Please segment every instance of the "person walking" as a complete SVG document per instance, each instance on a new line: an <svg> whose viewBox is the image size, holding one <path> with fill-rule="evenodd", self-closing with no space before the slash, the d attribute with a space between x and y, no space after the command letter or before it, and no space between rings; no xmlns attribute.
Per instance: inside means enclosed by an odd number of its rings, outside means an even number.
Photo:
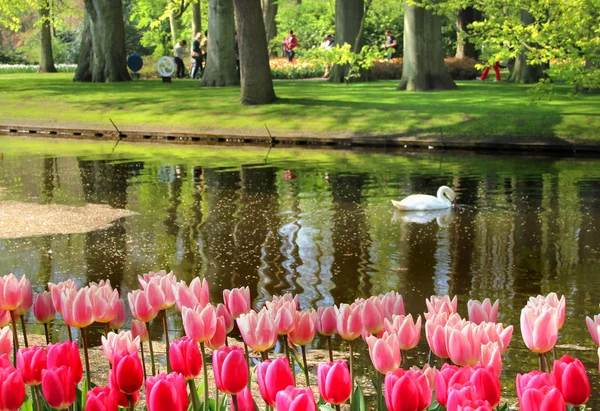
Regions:
<svg viewBox="0 0 600 411"><path fill-rule="evenodd" d="M491 66L494 70L496 75L496 80L495 78L494 82L500 82L501 80L501 76L499 68L499 62L497 61ZM476 78L480 81L484 81L487 77L490 70L490 66L486 66L483 71L481 76Z"/></svg>
<svg viewBox="0 0 600 411"><path fill-rule="evenodd" d="M193 66L191 76L192 79L196 79L199 70L202 77L204 70L202 64L203 59L202 56L202 52L200 46L203 36L201 32L198 32L196 35L194 40L192 44L192 49L191 53L193 61Z"/></svg>
<svg viewBox="0 0 600 411"><path fill-rule="evenodd" d="M388 49L387 56L387 60L391 60L396 54L396 50L398 46L398 40L392 33L389 29L385 31L386 37L386 42L384 46L387 51Z"/></svg>
<svg viewBox="0 0 600 411"><path fill-rule="evenodd" d="M294 57L295 53L294 49L297 47L298 41L297 37L294 34L293 30L290 30L288 35L283 42L285 49L289 62L293 62Z"/></svg>
<svg viewBox="0 0 600 411"><path fill-rule="evenodd" d="M185 77L185 72L184 59L187 54L186 46L187 44L186 40L181 40L174 46L174 59L176 64L177 70L176 72L177 78L181 78Z"/></svg>
<svg viewBox="0 0 600 411"><path fill-rule="evenodd" d="M334 39L332 34L328 34L325 38L321 45L321 49L325 51L332 49L332 48L334 44ZM325 64L325 71L323 77L324 78L328 78L330 74L330 66L329 64Z"/></svg>
<svg viewBox="0 0 600 411"><path fill-rule="evenodd" d="M206 67L207 61L207 54L208 40L207 35L208 37L208 33L207 29L204 33L204 37L202 39L200 43L200 48L203 60L204 66L205 67Z"/></svg>

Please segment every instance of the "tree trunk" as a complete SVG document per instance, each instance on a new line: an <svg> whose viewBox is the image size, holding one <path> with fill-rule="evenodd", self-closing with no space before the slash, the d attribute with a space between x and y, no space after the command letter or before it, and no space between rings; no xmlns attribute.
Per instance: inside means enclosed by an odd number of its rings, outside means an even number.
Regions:
<svg viewBox="0 0 600 411"><path fill-rule="evenodd" d="M110 82L127 81L131 80L126 64L125 35L122 5L122 0L85 0L84 30L80 50L80 55L77 70L73 81Z"/></svg>
<svg viewBox="0 0 600 411"><path fill-rule="evenodd" d="M264 23L266 32L267 44L269 44L273 38L275 38L277 34L277 30L276 17L278 10L279 0L262 0L263 14ZM272 53L270 50L270 54Z"/></svg>
<svg viewBox="0 0 600 411"><path fill-rule="evenodd" d="M398 90L417 91L449 90L456 89L456 85L447 71L444 61L440 16L436 15L422 7L409 5L409 0L405 0L404 33L404 51L402 76Z"/></svg>
<svg viewBox="0 0 600 411"><path fill-rule="evenodd" d="M241 104L246 105L253 105L268 104L276 100L269 62L265 29L261 9L260 0L234 0L238 35L241 82Z"/></svg>
<svg viewBox="0 0 600 411"><path fill-rule="evenodd" d="M207 57L206 68L200 85L212 87L240 85L240 81L236 66L235 43L235 25L233 0L208 0L208 32Z"/></svg>
<svg viewBox="0 0 600 411"><path fill-rule="evenodd" d="M516 83L527 84L531 84L536 83L545 76L544 72L548 66L546 65L531 65L527 64L527 57L526 52L522 52L515 58L514 66L507 81ZM532 15L523 9L521 12L521 20L525 26L533 23L534 19Z"/></svg>
<svg viewBox="0 0 600 411"><path fill-rule="evenodd" d="M41 23L40 34L40 49L39 72L53 73L57 71L54 64L52 45L51 20L50 19L50 6L47 0L42 0L40 3L40 8L39 10Z"/></svg>
<svg viewBox="0 0 600 411"><path fill-rule="evenodd" d="M364 39L360 38L356 43L364 13L364 0L336 0L335 28L336 32L336 42L340 45L347 43L351 45L354 49L361 49L364 43ZM329 81L335 83L343 83L347 74L348 67L335 65L331 70Z"/></svg>
<svg viewBox="0 0 600 411"><path fill-rule="evenodd" d="M191 4L192 8L192 38L193 40L198 32L202 32L201 15L201 0L193 0Z"/></svg>
<svg viewBox="0 0 600 411"><path fill-rule="evenodd" d="M482 17L481 12L469 6L469 7L457 11L456 25L457 41L457 48L455 56L457 58L472 58L476 60L479 58L479 50L469 41L468 37L470 30L468 26L474 22L481 21Z"/></svg>
<svg viewBox="0 0 600 411"><path fill-rule="evenodd" d="M181 16L178 11L171 11L169 17L169 21L172 40L170 45L174 46L179 40L179 33L181 33L182 27L181 20Z"/></svg>

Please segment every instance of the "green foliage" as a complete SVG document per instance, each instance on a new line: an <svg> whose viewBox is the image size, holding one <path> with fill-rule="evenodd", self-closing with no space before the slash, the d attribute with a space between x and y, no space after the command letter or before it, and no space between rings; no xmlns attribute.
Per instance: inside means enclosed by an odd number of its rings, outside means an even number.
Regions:
<svg viewBox="0 0 600 411"><path fill-rule="evenodd" d="M352 395L352 400L351 411L366 411L367 409L366 405L363 391L359 383L357 381L356 386L356 387L353 394Z"/></svg>
<svg viewBox="0 0 600 411"><path fill-rule="evenodd" d="M432 403L429 406L426 410L429 411L443 411L446 409L442 405L438 403L436 399L433 399Z"/></svg>
<svg viewBox="0 0 600 411"><path fill-rule="evenodd" d="M343 46L337 45L326 50L319 48L311 49L307 54L308 59L315 64L326 64L330 66L336 65L347 66L348 68L345 78L345 82L348 83L354 79L359 77L363 71L367 71L374 65L376 61L384 57L384 51L377 46L363 46L359 53L354 53L351 46L346 42Z"/></svg>
<svg viewBox="0 0 600 411"><path fill-rule="evenodd" d="M402 1L373 0L365 22L364 34L365 44L373 46L382 46L385 42L385 32L388 28L399 40L398 55L402 55L402 39L404 27L404 6Z"/></svg>

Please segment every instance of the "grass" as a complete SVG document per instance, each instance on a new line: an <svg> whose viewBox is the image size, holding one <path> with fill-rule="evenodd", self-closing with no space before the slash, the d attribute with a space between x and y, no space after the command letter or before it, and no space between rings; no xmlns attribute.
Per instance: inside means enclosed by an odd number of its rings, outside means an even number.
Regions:
<svg viewBox="0 0 600 411"><path fill-rule="evenodd" d="M532 101L531 86L488 82L459 81L457 91L426 93L396 92L397 81L381 81L363 84L335 85L322 81L275 81L275 88L278 99L275 104L246 108L239 104L239 88L203 88L191 80L175 80L170 84L164 84L159 80L146 80L113 84L72 83L72 73L52 74L0 74L0 124L30 125L62 127L111 128L109 117L122 129L184 131L200 133L265 134L264 123L276 135L331 136L359 136L438 137L442 130L445 141L559 141L595 142L600 140L600 95L571 95L569 86L556 85L552 100Z"/></svg>

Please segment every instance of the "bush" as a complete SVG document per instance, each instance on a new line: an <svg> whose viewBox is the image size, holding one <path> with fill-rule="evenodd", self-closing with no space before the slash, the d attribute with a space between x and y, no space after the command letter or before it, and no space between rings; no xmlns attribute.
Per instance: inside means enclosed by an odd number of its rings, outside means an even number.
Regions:
<svg viewBox="0 0 600 411"><path fill-rule="evenodd" d="M479 71L474 67L477 63L475 60L470 58L458 59L452 57L445 59L446 68L454 80L473 80L479 75ZM400 79L402 75L402 58L395 58L390 61L386 60L377 60L374 66L371 68L369 73L371 78L378 80L391 80Z"/></svg>
<svg viewBox="0 0 600 411"><path fill-rule="evenodd" d="M0 74L5 74L28 73L37 73L39 70L39 65L23 64L0 64ZM75 64L54 64L58 72L63 72L74 73L76 69L77 65Z"/></svg>
<svg viewBox="0 0 600 411"><path fill-rule="evenodd" d="M277 58L269 60L273 79L300 79L322 77L325 71L324 67L321 65L295 60L295 62L291 63L285 58Z"/></svg>

